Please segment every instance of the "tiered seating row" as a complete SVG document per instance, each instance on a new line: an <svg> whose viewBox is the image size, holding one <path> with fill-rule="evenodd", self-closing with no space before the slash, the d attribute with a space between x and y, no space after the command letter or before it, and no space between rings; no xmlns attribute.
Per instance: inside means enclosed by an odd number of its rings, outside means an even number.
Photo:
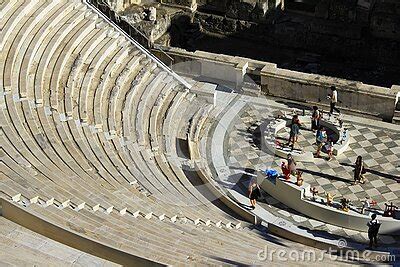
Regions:
<svg viewBox="0 0 400 267"><path fill-rule="evenodd" d="M238 229L242 228L241 223L234 224L230 223L224 224L220 221L204 220L200 218L191 218L177 214L171 215L161 214L157 214L151 211L149 212L144 212L140 210L140 206L136 206L137 210L134 210L135 206L131 206L122 208L113 206L104 206L100 203L96 204L88 204L85 202L75 202L70 199L62 199L62 200L52 197L47 199L37 195L33 197L30 197L19 193L11 197L11 200L24 206L28 206L32 204L40 204L45 207L53 205L59 209L70 208L76 211L80 211L83 209L94 212L103 212L107 214L114 213L120 214L122 216L132 216L136 218L140 216L149 220L152 219L157 219L161 221L169 221L173 223L181 222L184 223L190 223L194 225L199 225L212 226L220 228L234 229Z"/></svg>
<svg viewBox="0 0 400 267"><path fill-rule="evenodd" d="M0 265L9 266L28 266L35 265L39 266L43 265L50 266L62 265L87 266L117 266L116 264L93 256L66 246L28 230L0 216L0 234L2 242L0 242ZM18 250L18 254L14 252Z"/></svg>
<svg viewBox="0 0 400 267"><path fill-rule="evenodd" d="M27 199L18 195L12 198L22 206L26 206L30 213L45 217L51 223L63 226L74 231L78 231L90 237L94 237L101 242L108 244L112 247L116 247L134 254L138 253L146 257L156 258L157 260L171 264L189 263L188 256L193 257L196 263L218 263L203 256L199 256L199 250L206 255L214 251L220 255L226 255L232 251L243 249L249 257L246 261L250 260L256 248L257 240L253 234L235 235L228 229L213 228L216 230L209 231L207 226L196 226L186 223L183 219L175 223L166 219L162 220L156 219L149 224L150 216L144 216L105 210L89 208L83 205L76 206L72 203L60 203L53 199L45 201L40 198ZM246 246L241 249L244 238L254 241L254 246ZM165 227L166 223L172 225L180 222L180 227ZM169 247L174 247L174 253L170 256ZM156 231L156 229L164 229L164 231ZM186 230L191 235L185 235Z"/></svg>
<svg viewBox="0 0 400 267"><path fill-rule="evenodd" d="M77 232L98 242L128 253L170 264L220 264L216 256L253 264L255 254L266 242L241 225L239 221L214 206L192 182L182 169L182 158L177 148L177 138L185 140L190 121L205 103L189 92L168 72L134 46L95 13L79 0L8 1L0 7L2 14L0 40L1 55L0 66L0 189L7 195L7 199L19 203L24 210L72 232Z"/></svg>

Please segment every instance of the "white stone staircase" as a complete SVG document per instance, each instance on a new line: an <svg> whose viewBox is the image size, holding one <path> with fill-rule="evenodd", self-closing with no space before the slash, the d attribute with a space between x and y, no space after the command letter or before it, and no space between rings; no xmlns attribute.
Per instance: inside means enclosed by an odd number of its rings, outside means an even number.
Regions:
<svg viewBox="0 0 400 267"><path fill-rule="evenodd" d="M200 218L191 218L182 214L170 214L151 212L145 213L138 209L133 210L128 207L122 207L108 206L106 207L100 204L90 205L84 202L80 202L78 203L71 201L71 199L60 200L53 197L47 199L40 196L37 196L29 198L20 193L11 197L10 201L17 203L25 207L28 207L32 205L37 205L43 208L46 208L51 206L61 210L67 208L78 212L85 210L91 212L101 212L109 215L113 213L119 214L121 216L129 216L136 218L139 216L149 220L155 219L161 221L169 221L173 223L178 223L178 222L186 224L189 223L197 226L202 225L213 227L232 229L241 229L242 225L241 222L227 222L207 220Z"/></svg>

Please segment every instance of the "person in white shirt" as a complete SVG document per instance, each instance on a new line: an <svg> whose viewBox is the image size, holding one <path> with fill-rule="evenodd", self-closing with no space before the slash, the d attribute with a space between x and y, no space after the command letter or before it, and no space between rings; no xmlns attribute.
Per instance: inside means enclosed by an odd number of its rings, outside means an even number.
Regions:
<svg viewBox="0 0 400 267"><path fill-rule="evenodd" d="M340 114L340 110L336 107L336 105L338 101L338 93L335 86L331 86L331 94L329 95L330 101L330 115L332 115L334 110Z"/></svg>
<svg viewBox="0 0 400 267"><path fill-rule="evenodd" d="M363 202L362 202L363 204L361 210L361 214L364 214L369 215L369 210L371 206L370 200L371 201L369 197L367 196Z"/></svg>

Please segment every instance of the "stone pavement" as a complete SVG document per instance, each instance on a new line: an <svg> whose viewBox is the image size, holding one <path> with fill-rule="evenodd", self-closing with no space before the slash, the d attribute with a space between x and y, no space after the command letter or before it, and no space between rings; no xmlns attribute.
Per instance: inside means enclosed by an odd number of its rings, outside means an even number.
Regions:
<svg viewBox="0 0 400 267"><path fill-rule="evenodd" d="M361 206L361 202L367 195L378 203L375 208L384 210L384 203L392 202L396 205L400 206L400 146L400 132L392 130L389 123L386 128L380 128L376 126L363 124L363 118L353 118L357 123L345 121L344 125L350 131L350 146L346 152L329 162L322 158L310 163L298 163L298 168L304 171L303 175L306 182L317 188L321 196L326 192L334 193L336 201L344 197L349 198L354 206ZM265 120L272 119L272 114L278 110L273 107L250 103L245 108L229 133L229 137L226 155L226 161L233 175L243 174L244 178L256 170L268 168L278 168L283 159L270 154L263 149L260 140L261 135L258 126ZM366 242L368 235L356 231L344 229L307 218L288 208L265 193L263 206L275 215L291 220L295 224L316 231L326 231L342 237L348 237L359 242ZM358 155L363 156L367 172L366 176L367 180L366 184L353 185L353 165ZM299 144L304 151L316 151L314 135L312 131L302 130L299 139ZM392 244L399 242L400 238L395 238L388 236L382 236L381 243ZM288 137L288 132L281 131L278 135L285 143ZM248 185L246 179L239 179L244 189Z"/></svg>

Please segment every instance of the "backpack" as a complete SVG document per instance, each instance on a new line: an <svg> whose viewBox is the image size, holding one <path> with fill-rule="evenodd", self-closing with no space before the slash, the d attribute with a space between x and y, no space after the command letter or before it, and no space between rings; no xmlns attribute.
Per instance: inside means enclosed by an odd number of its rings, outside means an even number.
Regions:
<svg viewBox="0 0 400 267"><path fill-rule="evenodd" d="M324 140L324 136L322 131L318 131L317 133L316 140L317 142L322 143Z"/></svg>
<svg viewBox="0 0 400 267"><path fill-rule="evenodd" d="M265 173L268 178L277 177L279 175L278 172L274 169L268 169L264 171L266 172Z"/></svg>

